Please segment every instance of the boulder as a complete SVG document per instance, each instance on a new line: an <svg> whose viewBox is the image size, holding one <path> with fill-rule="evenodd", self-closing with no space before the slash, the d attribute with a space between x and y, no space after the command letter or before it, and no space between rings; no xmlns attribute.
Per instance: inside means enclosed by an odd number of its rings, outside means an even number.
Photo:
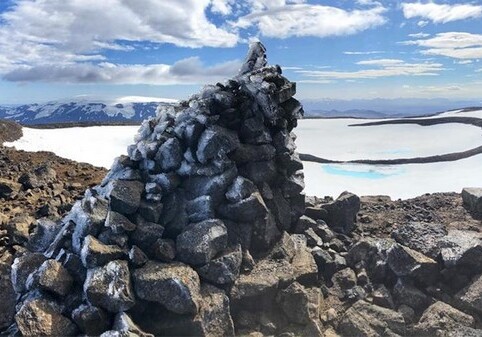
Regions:
<svg viewBox="0 0 482 337"><path fill-rule="evenodd" d="M37 220L34 232L30 235L27 247L30 251L37 252L44 252L55 238L58 233L61 229L62 225L51 220L45 218Z"/></svg>
<svg viewBox="0 0 482 337"><path fill-rule="evenodd" d="M316 220L320 219L323 220L331 227L342 233L351 233L355 228L356 217L358 212L360 209L360 198L354 194L347 192L343 192L336 200L330 203L320 205L318 208L307 208L306 215Z"/></svg>
<svg viewBox="0 0 482 337"><path fill-rule="evenodd" d="M16 195L20 190L22 186L21 184L6 179L0 178L0 199L10 199Z"/></svg>
<svg viewBox="0 0 482 337"><path fill-rule="evenodd" d="M345 312L338 326L338 331L343 336L376 337L405 335L405 323L402 315L395 311L385 308L360 300L358 301Z"/></svg>
<svg viewBox="0 0 482 337"><path fill-rule="evenodd" d="M144 186L141 182L137 181L116 180L111 183L111 190L109 195L110 203L111 210L118 212L122 214L131 214L137 211L139 207Z"/></svg>
<svg viewBox="0 0 482 337"><path fill-rule="evenodd" d="M408 280L399 279L395 285L393 289L393 296L397 304L403 304L408 306L412 308L419 313L423 311L426 307L430 305L431 299L427 295L417 288Z"/></svg>
<svg viewBox="0 0 482 337"><path fill-rule="evenodd" d="M437 301L427 308L414 328L415 333L420 336L425 336L429 337L434 336L453 336L464 327L469 329L473 327L475 323L473 317L464 313L441 301Z"/></svg>
<svg viewBox="0 0 482 337"><path fill-rule="evenodd" d="M145 221L142 219L140 219L135 230L130 234L130 242L135 245L136 245L146 252L150 251L157 240L163 236L165 228L158 224Z"/></svg>
<svg viewBox="0 0 482 337"><path fill-rule="evenodd" d="M457 293L455 297L461 304L464 307L471 311L475 311L480 315L482 315L482 273L481 275L476 276L469 285Z"/></svg>
<svg viewBox="0 0 482 337"><path fill-rule="evenodd" d="M332 277L332 281L334 285L335 286L342 290L352 289L355 285L356 287L357 279L355 272L351 269L352 268L347 267L336 272Z"/></svg>
<svg viewBox="0 0 482 337"><path fill-rule="evenodd" d="M68 295L72 287L74 280L67 270L58 262L54 260L47 260L34 272L29 277L27 281L29 288L34 289L36 288L47 291L60 296L64 296Z"/></svg>
<svg viewBox="0 0 482 337"><path fill-rule="evenodd" d="M126 253L122 249L115 245L106 245L92 236L88 235L84 240L83 246L81 252L81 259L85 268L92 268L104 265L110 261L120 259L126 257Z"/></svg>
<svg viewBox="0 0 482 337"><path fill-rule="evenodd" d="M243 177L238 176L233 182L229 188L225 195L227 200L232 203L240 202L240 201L249 197L252 193L256 191L256 186L249 180Z"/></svg>
<svg viewBox="0 0 482 337"><path fill-rule="evenodd" d="M61 314L60 308L56 305L46 300L35 299L24 303L16 315L15 319L19 330L23 336L73 336L77 334L77 327L71 320Z"/></svg>
<svg viewBox="0 0 482 337"><path fill-rule="evenodd" d="M196 314L200 305L200 284L199 277L193 269L186 265L179 263L165 264L149 261L147 264L133 272L133 278L135 290L138 297L145 300L162 304L167 309L178 314Z"/></svg>
<svg viewBox="0 0 482 337"><path fill-rule="evenodd" d="M17 293L23 293L26 289L26 282L29 275L40 267L46 259L43 254L35 253L25 253L25 254L15 259L12 268L11 275L12 283L14 288Z"/></svg>
<svg viewBox="0 0 482 337"><path fill-rule="evenodd" d="M227 154L235 150L239 145L239 140L236 134L232 131L222 127L218 126L214 126L205 130L199 139L196 155L199 161L204 164L218 156Z"/></svg>
<svg viewBox="0 0 482 337"><path fill-rule="evenodd" d="M196 315L180 315L173 312L169 311L158 305L145 312L141 317L136 317L136 321L139 321L144 330L149 332L157 336L190 336L215 337L234 336L234 327L230 312L230 303L229 299L223 291L209 284L203 284L200 291L199 305L199 309Z"/></svg>
<svg viewBox="0 0 482 337"><path fill-rule="evenodd" d="M139 267L145 264L149 259L147 255L138 247L134 244L129 251L128 256L130 262L133 266L138 267Z"/></svg>
<svg viewBox="0 0 482 337"><path fill-rule="evenodd" d="M472 231L454 230L450 230L447 235L439 240L438 245L442 259L446 268L455 267L464 267L470 270L476 271L482 269L482 233Z"/></svg>
<svg viewBox="0 0 482 337"><path fill-rule="evenodd" d="M391 236L400 244L410 248L430 257L433 259L437 259L439 252L438 241L446 235L447 235L447 230L443 224L429 223L412 222L400 226L393 231L392 230Z"/></svg>
<svg viewBox="0 0 482 337"><path fill-rule="evenodd" d="M176 170L181 165L182 157L183 152L180 144L177 138L174 137L167 140L160 146L155 158L156 162L160 165L162 171L165 172Z"/></svg>
<svg viewBox="0 0 482 337"><path fill-rule="evenodd" d="M415 279L422 284L430 285L437 280L439 273L439 267L436 261L410 248L395 243L387 252L387 261L390 268L397 276L402 277L409 276Z"/></svg>
<svg viewBox="0 0 482 337"><path fill-rule="evenodd" d="M11 272L11 266L8 264L0 263L0 287L2 294L2 299L0 302L0 331L8 327L12 323L14 315L16 311L15 308L17 296L13 287L10 276Z"/></svg>
<svg viewBox="0 0 482 337"><path fill-rule="evenodd" d="M307 289L297 282L295 282L279 292L276 299L284 313L290 322L300 324L307 324L312 319L317 319L319 316L319 312L322 300L321 291L317 288Z"/></svg>
<svg viewBox="0 0 482 337"><path fill-rule="evenodd" d="M259 218L264 218L267 212L267 208L264 202L262 197L259 192L253 192L249 197L237 202L223 205L219 208L219 212L222 217L235 221L240 222L247 222L252 221Z"/></svg>
<svg viewBox="0 0 482 337"><path fill-rule="evenodd" d="M238 278L242 260L242 253L241 246L237 244L237 246L224 252L218 257L212 260L205 265L197 269L197 271L200 277L212 283L221 285L234 283L233 282Z"/></svg>
<svg viewBox="0 0 482 337"><path fill-rule="evenodd" d="M116 260L108 263L104 266L91 269L88 270L86 280L84 284L84 291L89 302L93 305L115 313L128 310L135 305L135 299L132 287L129 269L127 261Z"/></svg>
<svg viewBox="0 0 482 337"><path fill-rule="evenodd" d="M464 188L462 191L462 197L464 206L470 211L482 214L482 188Z"/></svg>
<svg viewBox="0 0 482 337"><path fill-rule="evenodd" d="M186 211L190 222L200 222L206 220L211 219L215 217L215 207L213 199L209 196L202 196L186 202Z"/></svg>
<svg viewBox="0 0 482 337"><path fill-rule="evenodd" d="M105 222L105 227L107 227L111 229L114 233L118 233L121 234L127 232L132 232L136 227L137 226L126 217L120 213L113 211L109 211Z"/></svg>
<svg viewBox="0 0 482 337"><path fill-rule="evenodd" d="M162 262L169 262L173 260L176 256L176 246L174 241L170 239L158 239L154 244L150 252L153 258Z"/></svg>
<svg viewBox="0 0 482 337"><path fill-rule="evenodd" d="M72 314L72 318L82 332L89 336L94 335L99 335L110 328L111 324L109 315L103 309L93 306L82 304L77 308L73 310Z"/></svg>
<svg viewBox="0 0 482 337"><path fill-rule="evenodd" d="M221 251L226 248L228 239L227 230L223 222L217 219L213 219L189 225L177 238L176 246L177 250L177 256L179 260L194 265L200 265L208 262Z"/></svg>

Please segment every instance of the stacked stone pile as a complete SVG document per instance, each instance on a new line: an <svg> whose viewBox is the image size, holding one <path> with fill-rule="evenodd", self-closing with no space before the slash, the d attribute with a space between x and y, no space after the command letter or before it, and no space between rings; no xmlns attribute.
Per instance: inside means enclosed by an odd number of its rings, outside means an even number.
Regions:
<svg viewBox="0 0 482 337"><path fill-rule="evenodd" d="M217 336L248 335L252 337L343 336L482 336L482 236L475 220L461 230L450 224L411 222L399 223L389 237L367 236L357 219L366 223L360 211L360 197L345 191L335 200L304 197L302 165L297 154L292 131L302 113L301 105L293 97L296 87L282 76L280 68L266 65L265 48L259 43L252 46L239 75L226 83L204 88L201 93L175 107L162 108L156 118L145 121L127 155L119 157L100 185L90 188L61 221L40 220L34 228L24 227L22 241L14 241L13 230L6 237L16 243L7 250L0 244L0 335L51 336L85 335L118 336ZM480 190L468 189L462 194L466 207L478 215ZM31 176L20 180L23 185L35 182L41 176ZM4 188L9 199L15 194Z"/></svg>
<svg viewBox="0 0 482 337"><path fill-rule="evenodd" d="M255 259L264 257L279 240L290 240L291 252L285 252L286 285L297 280L316 278L316 267L304 241L296 242L286 234L304 212L303 177L301 161L295 151L295 136L291 133L303 111L299 102L294 99L295 85L282 76L279 66L267 66L264 46L258 43L252 45L245 63L237 77L224 83L205 87L200 93L176 107L162 107L157 116L144 122L126 156L119 157L101 184L86 191L83 199L75 204L69 214L60 223L40 222L31 240L30 251L15 259L12 269L13 286L19 298L15 317L16 327L23 335L69 335L78 333L115 335L120 332L145 330L155 334L233 335L234 331L229 297L242 302L248 296L241 285L228 292L239 278L240 271L256 268ZM295 260L309 259L311 270L296 266Z"/></svg>

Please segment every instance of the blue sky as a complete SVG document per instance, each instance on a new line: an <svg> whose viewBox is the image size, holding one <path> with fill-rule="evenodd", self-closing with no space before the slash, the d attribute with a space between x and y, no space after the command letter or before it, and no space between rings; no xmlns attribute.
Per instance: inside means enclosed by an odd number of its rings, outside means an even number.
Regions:
<svg viewBox="0 0 482 337"><path fill-rule="evenodd" d="M269 63L281 65L288 79L298 82L298 97L303 99L414 98L482 99L482 1L395 1L355 0L321 1L286 0L102 0L0 0L0 104L11 104L40 102L83 95L102 97L139 96L183 98L197 91L200 85L222 80L235 74L245 54L249 41L260 40L267 46Z"/></svg>

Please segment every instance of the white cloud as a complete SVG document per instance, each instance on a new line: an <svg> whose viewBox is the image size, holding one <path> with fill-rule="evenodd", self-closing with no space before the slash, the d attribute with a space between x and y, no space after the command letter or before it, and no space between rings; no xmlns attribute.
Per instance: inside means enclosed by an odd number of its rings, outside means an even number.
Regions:
<svg viewBox="0 0 482 337"><path fill-rule="evenodd" d="M185 78L172 72L182 65L187 66L196 63L192 60L187 63L179 62L171 66L162 64L148 65L130 65L106 63L99 65L96 62L109 61L103 53L108 50L129 52L144 46L147 41L152 48L168 43L183 47L232 47L240 41L237 32L220 27L209 21L205 13L208 8L223 14L228 14L232 0L182 0L174 1L142 0L142 7L137 0L52 0L44 1L18 0L15 5L0 15L0 73L5 79L15 81L34 81L38 80L72 82L151 83L178 83L180 78ZM195 68L197 72L185 80L190 83L196 79L214 78L201 70L199 61ZM158 81L153 77L154 73L159 77ZM204 69L212 71L216 68Z"/></svg>
<svg viewBox="0 0 482 337"><path fill-rule="evenodd" d="M453 21L475 18L478 18L482 16L482 6L469 4L437 4L432 2L424 3L416 2L418 3L402 3L402 8L405 18L409 19L419 17L425 20L429 20L435 23L445 23Z"/></svg>
<svg viewBox="0 0 482 337"><path fill-rule="evenodd" d="M422 50L421 53L427 55L433 55L444 56L459 59L477 59L482 58L482 34L473 34L465 32L448 32L446 33L440 33L429 39L421 39L402 42L402 44L419 46L427 49Z"/></svg>
<svg viewBox="0 0 482 337"><path fill-rule="evenodd" d="M471 60L463 60L459 61L453 61L457 64L465 65L467 64L471 64L474 62Z"/></svg>
<svg viewBox="0 0 482 337"><path fill-rule="evenodd" d="M235 2L234 0L212 0L211 3L211 11L214 13L218 13L222 15L228 15L232 13L232 8Z"/></svg>
<svg viewBox="0 0 482 337"><path fill-rule="evenodd" d="M430 36L430 34L425 33L421 32L419 33L410 34L407 36L414 38L424 38Z"/></svg>
<svg viewBox="0 0 482 337"><path fill-rule="evenodd" d="M347 11L336 7L308 4L290 4L283 0L262 1L256 0L251 13L240 18L235 24L237 27L246 28L255 25L263 36L278 38L286 38L294 36L309 36L320 37L350 35L378 26L382 25L387 21L383 15L387 10L383 7L378 5L375 7L367 9Z"/></svg>
<svg viewBox="0 0 482 337"><path fill-rule="evenodd" d="M4 79L15 82L34 82L38 81L51 82L82 83L140 84L170 85L183 84L211 83L225 79L236 74L241 66L241 61L231 61L209 67L204 66L197 57L191 57L177 62L172 65L162 64L143 65L139 64L129 65L104 62L99 64L85 63L76 63L60 65L41 65L29 67L23 67L17 68L5 74Z"/></svg>
<svg viewBox="0 0 482 337"><path fill-rule="evenodd" d="M346 79L372 79L384 77L403 76L434 76L438 75L440 71L444 70L443 65L439 63L428 62L420 63L408 63L402 60L394 59L380 59L376 60L371 60L361 61L356 64L366 66L373 66L376 68L358 70L356 71L318 71L308 70L296 71L299 73L309 78L308 81L321 81ZM304 80L299 82L305 82Z"/></svg>
<svg viewBox="0 0 482 337"><path fill-rule="evenodd" d="M429 22L425 20L421 20L416 24L420 27L424 27L427 26Z"/></svg>

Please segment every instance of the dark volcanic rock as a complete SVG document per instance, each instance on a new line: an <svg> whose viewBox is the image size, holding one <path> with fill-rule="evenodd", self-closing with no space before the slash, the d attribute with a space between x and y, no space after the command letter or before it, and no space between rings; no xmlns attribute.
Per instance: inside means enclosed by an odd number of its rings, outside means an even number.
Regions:
<svg viewBox="0 0 482 337"><path fill-rule="evenodd" d="M113 245L105 245L100 241L90 235L85 238L83 245L81 253L81 259L83 263L86 268L92 268L102 266L110 261L114 260L121 259L126 255L124 251L117 246Z"/></svg>
<svg viewBox="0 0 482 337"><path fill-rule="evenodd" d="M477 312L482 315L482 273L474 278L470 284L455 295L456 299L466 308L473 311Z"/></svg>
<svg viewBox="0 0 482 337"><path fill-rule="evenodd" d="M194 265L204 264L210 261L217 253L226 248L228 239L226 227L221 220L208 220L198 223L192 224L186 228L184 232L179 235L177 239L177 257L182 261Z"/></svg>
<svg viewBox="0 0 482 337"><path fill-rule="evenodd" d="M460 331L462 327L468 327L470 328L474 326L474 318L458 310L443 302L436 302L426 309L415 328L416 334L420 336L452 336L456 335L457 331Z"/></svg>
<svg viewBox="0 0 482 337"><path fill-rule="evenodd" d="M44 252L48 248L50 244L61 229L61 226L62 225L48 219L39 219L37 221L34 233L29 237L28 247L30 251L37 252Z"/></svg>
<svg viewBox="0 0 482 337"><path fill-rule="evenodd" d="M61 314L60 310L56 305L45 300L35 299L24 304L16 315L15 318L19 331L25 336L74 336L77 332L77 328L75 324L66 317Z"/></svg>
<svg viewBox="0 0 482 337"><path fill-rule="evenodd" d="M142 191L143 191L144 187L142 183L137 181L133 181L117 180L112 183L110 195L109 194L111 209L114 211L124 214L131 214L135 212L138 208L140 203Z"/></svg>
<svg viewBox="0 0 482 337"><path fill-rule="evenodd" d="M134 271L133 276L135 290L138 297L145 300L160 303L169 310L178 314L193 314L198 311L200 304L200 284L199 277L193 269L186 265L180 263L174 264L164 264L151 261L141 268Z"/></svg>
<svg viewBox="0 0 482 337"><path fill-rule="evenodd" d="M198 274L204 279L213 283L222 285L232 283L238 278L240 270L242 259L242 254L241 247L239 244L238 246L225 252L220 256L212 260L205 265L197 269Z"/></svg>
<svg viewBox="0 0 482 337"><path fill-rule="evenodd" d="M475 272L482 268L482 234L471 231L451 230L448 235L442 238L438 241L438 245L443 262L446 267L464 267L474 271Z"/></svg>
<svg viewBox="0 0 482 337"><path fill-rule="evenodd" d="M0 199L9 199L11 198L19 192L22 186L19 184L15 182L8 180L0 178Z"/></svg>
<svg viewBox="0 0 482 337"><path fill-rule="evenodd" d="M392 237L399 243L412 249L422 253L434 259L436 259L439 253L438 240L448 234L444 224L438 224L416 223L412 222L401 226L392 232Z"/></svg>
<svg viewBox="0 0 482 337"><path fill-rule="evenodd" d="M87 278L84 284L84 290L87 298L91 304L105 309L110 312L116 312L125 311L134 306L135 302L134 294L132 288L128 264L126 261L115 260L108 263L104 266L90 269L87 274Z"/></svg>
<svg viewBox="0 0 482 337"><path fill-rule="evenodd" d="M325 221L330 227L334 228L343 233L349 233L355 229L356 216L360 209L360 198L354 194L347 192L343 192L335 201L327 204L323 204L316 208L308 208L306 211L306 215L314 219L320 219Z"/></svg>
<svg viewBox="0 0 482 337"><path fill-rule="evenodd" d="M405 325L404 318L398 312L371 304L364 301L357 301L351 308L346 311L339 324L338 331L344 336L363 336L367 337L372 336L390 336L405 335Z"/></svg>
<svg viewBox="0 0 482 337"><path fill-rule="evenodd" d="M33 273L29 277L27 281L29 288L37 288L62 296L66 296L70 292L73 282L73 278L65 268L58 262L54 260L47 260Z"/></svg>
<svg viewBox="0 0 482 337"><path fill-rule="evenodd" d="M291 322L299 324L307 324L312 319L316 319L319 315L319 311L322 296L319 290L315 288L311 289L307 289L295 281L285 289L281 290L278 295L277 300L283 311L290 321Z"/></svg>
<svg viewBox="0 0 482 337"><path fill-rule="evenodd" d="M20 257L16 258L12 266L12 283L16 292L21 293L26 290L26 283L28 276L42 265L42 264L46 259L42 254L36 253L26 253Z"/></svg>
<svg viewBox="0 0 482 337"><path fill-rule="evenodd" d="M391 269L396 275L401 277L408 276L412 277L421 283L426 284L432 284L437 278L439 274L439 267L436 261L416 251L402 245L394 244L388 251L387 261Z"/></svg>
<svg viewBox="0 0 482 337"><path fill-rule="evenodd" d="M99 335L110 328L110 324L111 325L109 316L103 309L93 306L83 304L72 312L72 318L82 332L88 335Z"/></svg>
<svg viewBox="0 0 482 337"><path fill-rule="evenodd" d="M0 263L0 287L2 295L1 294L0 309L0 331L7 327L12 323L15 312L15 308L16 302L17 297L10 278L11 270L10 265L4 263Z"/></svg>
<svg viewBox="0 0 482 337"><path fill-rule="evenodd" d="M469 210L473 212L482 214L482 188L464 188L462 191L462 196L464 204Z"/></svg>
<svg viewBox="0 0 482 337"><path fill-rule="evenodd" d="M128 218L121 214L117 212L111 211L109 211L105 222L105 226L111 228L114 233L119 233L130 232L134 230L135 230L136 226L135 224L131 222Z"/></svg>

